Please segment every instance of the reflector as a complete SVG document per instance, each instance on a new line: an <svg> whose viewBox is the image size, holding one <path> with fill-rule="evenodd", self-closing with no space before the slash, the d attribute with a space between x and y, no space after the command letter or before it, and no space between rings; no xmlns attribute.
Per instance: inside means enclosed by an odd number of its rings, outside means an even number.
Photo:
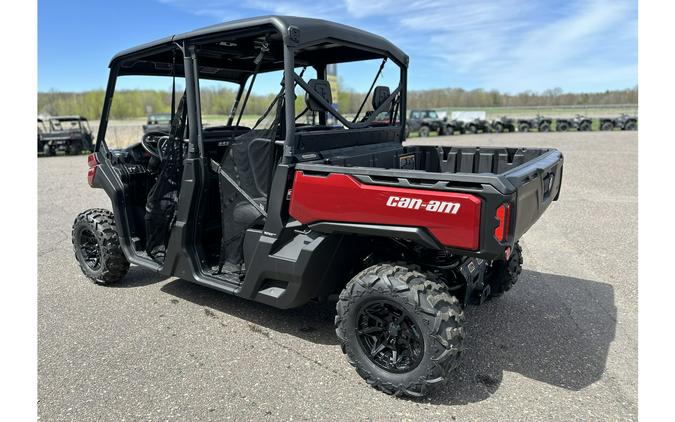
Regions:
<svg viewBox="0 0 675 422"><path fill-rule="evenodd" d="M494 233L496 239L502 242L505 241L508 235L509 228L510 212L510 204L505 203L499 206L496 211L496 217L499 221L499 224Z"/></svg>
<svg viewBox="0 0 675 422"><path fill-rule="evenodd" d="M97 166L93 166L88 169L87 179L90 186L93 186L93 183L96 172Z"/></svg>

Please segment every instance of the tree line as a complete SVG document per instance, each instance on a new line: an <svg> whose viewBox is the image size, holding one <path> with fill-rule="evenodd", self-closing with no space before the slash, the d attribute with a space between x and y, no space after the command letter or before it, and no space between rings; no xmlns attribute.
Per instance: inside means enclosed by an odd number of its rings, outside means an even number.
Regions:
<svg viewBox="0 0 675 422"><path fill-rule="evenodd" d="M565 93L559 88L538 92L528 91L516 94L508 94L494 90L488 91L480 89L468 90L453 88L408 91L407 108L480 107L515 107L585 105L638 104L638 87L628 89L590 93ZM99 119L105 93L102 89L76 93L60 92L38 92L38 114L57 115L82 115L90 119ZM110 114L110 119L126 119L143 117L150 113L170 113L171 92L156 90L122 90L116 92ZM206 115L227 115L230 111L236 95L235 90L224 88L203 88L201 94L202 113ZM339 91L338 106L341 112L347 114L356 112L364 98L365 93L347 89ZM275 94L261 95L251 94L246 107L246 114L260 115L267 109ZM304 106L303 96L298 94L296 109L301 110ZM370 107L366 103L365 110Z"/></svg>

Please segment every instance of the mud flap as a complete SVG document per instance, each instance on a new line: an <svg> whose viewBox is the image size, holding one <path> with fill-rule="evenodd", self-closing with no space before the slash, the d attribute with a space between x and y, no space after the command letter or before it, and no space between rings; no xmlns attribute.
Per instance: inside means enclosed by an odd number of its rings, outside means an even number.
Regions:
<svg viewBox="0 0 675 422"><path fill-rule="evenodd" d="M479 258L470 258L465 261L459 269L460 272L466 281L466 291L464 304L480 305L490 296L490 288L489 284L485 282L485 275L487 267L487 261Z"/></svg>

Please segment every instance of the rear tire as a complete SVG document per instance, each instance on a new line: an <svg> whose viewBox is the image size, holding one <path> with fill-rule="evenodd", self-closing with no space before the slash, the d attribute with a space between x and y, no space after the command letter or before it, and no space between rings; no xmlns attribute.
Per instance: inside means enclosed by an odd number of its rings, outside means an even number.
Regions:
<svg viewBox="0 0 675 422"><path fill-rule="evenodd" d="M497 133L502 133L504 130L504 128L502 124L501 123L497 123L494 127L494 131Z"/></svg>
<svg viewBox="0 0 675 422"><path fill-rule="evenodd" d="M556 125L556 130L560 132L565 132L569 130L569 126L567 123L561 122Z"/></svg>
<svg viewBox="0 0 675 422"><path fill-rule="evenodd" d="M529 132L530 126L526 124L520 124L518 128L519 132Z"/></svg>
<svg viewBox="0 0 675 422"><path fill-rule="evenodd" d="M428 137L430 133L430 131L429 127L425 126L422 126L419 130L419 136L422 137Z"/></svg>
<svg viewBox="0 0 675 422"><path fill-rule="evenodd" d="M637 129L637 125L636 122L630 121L625 126L624 130L630 130L632 131Z"/></svg>
<svg viewBox="0 0 675 422"><path fill-rule="evenodd" d="M477 132L477 127L474 125L469 125L467 129L468 132L472 134L476 134Z"/></svg>
<svg viewBox="0 0 675 422"><path fill-rule="evenodd" d="M602 124L600 129L603 131L610 131L614 129L614 125L610 122L606 122Z"/></svg>
<svg viewBox="0 0 675 422"><path fill-rule="evenodd" d="M68 146L66 151L67 155L80 155L82 151L82 147L80 143L76 143Z"/></svg>
<svg viewBox="0 0 675 422"><path fill-rule="evenodd" d="M452 136L454 133L454 128L451 126L447 126L445 129L445 135L450 136Z"/></svg>
<svg viewBox="0 0 675 422"><path fill-rule="evenodd" d="M72 232L72 242L76 258L84 275L97 284L111 284L120 280L125 276L129 268L129 263L123 253L119 241L113 213L104 209L91 209L79 214L74 222Z"/></svg>
<svg viewBox="0 0 675 422"><path fill-rule="evenodd" d="M335 322L337 336L349 362L369 385L388 394L413 396L418 397L423 396L446 382L449 372L458 366L464 338L463 322L464 316L458 300L449 293L446 286L429 280L425 275L408 268L391 264L379 264L363 270L350 281L340 294Z"/></svg>
<svg viewBox="0 0 675 422"><path fill-rule="evenodd" d="M55 150L48 145L44 145L43 150L43 154L46 156L54 156L55 154Z"/></svg>
<svg viewBox="0 0 675 422"><path fill-rule="evenodd" d="M539 132L549 132L550 130L550 125L547 123L541 123L539 127Z"/></svg>
<svg viewBox="0 0 675 422"><path fill-rule="evenodd" d="M490 298L501 296L515 285L522 271L523 258L522 255L522 249L517 241L508 260L503 259L494 261L486 274L487 283L490 287Z"/></svg>
<svg viewBox="0 0 675 422"><path fill-rule="evenodd" d="M592 124L589 122L583 122L579 127L579 131L591 131L592 129Z"/></svg>

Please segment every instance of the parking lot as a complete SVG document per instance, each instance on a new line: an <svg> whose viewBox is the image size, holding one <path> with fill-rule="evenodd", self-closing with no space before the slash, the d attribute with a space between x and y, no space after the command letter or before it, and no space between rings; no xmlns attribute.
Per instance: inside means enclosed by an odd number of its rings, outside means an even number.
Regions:
<svg viewBox="0 0 675 422"><path fill-rule="evenodd" d="M69 231L76 214L89 207L110 207L107 195L86 185L86 156L38 158L38 204L38 407L40 420L223 420L227 419L418 420L637 420L637 132L499 133L413 140L417 142L470 145L549 146L562 150L566 159L561 197L521 240L524 252L524 271L518 284L503 297L467 310L467 339L464 360L454 380L427 399L413 400L389 397L367 386L347 362L336 341L333 326L334 304L315 304L284 312L177 279L165 279L133 266L125 280L112 287L95 286L82 275L73 257Z"/></svg>

